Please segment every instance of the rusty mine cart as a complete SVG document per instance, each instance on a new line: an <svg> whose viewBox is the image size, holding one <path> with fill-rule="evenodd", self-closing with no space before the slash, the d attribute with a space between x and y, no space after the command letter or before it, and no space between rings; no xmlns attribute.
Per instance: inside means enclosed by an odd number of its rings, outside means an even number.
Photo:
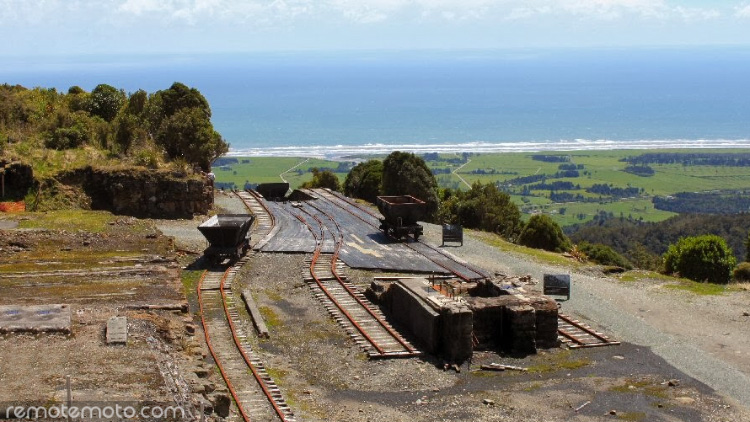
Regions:
<svg viewBox="0 0 750 422"><path fill-rule="evenodd" d="M204 255L209 262L213 264L219 264L225 259L239 259L249 250L249 238L247 234L255 219L254 215L244 214L219 214L213 216L208 220L199 225L198 229L209 242L209 247L204 251Z"/></svg>
<svg viewBox="0 0 750 422"><path fill-rule="evenodd" d="M401 239L411 235L417 240L423 233L423 227L416 222L425 215L426 207L425 202L410 195L402 195L400 196L377 196L377 205L380 212L384 217L381 221L380 229L388 235L397 239Z"/></svg>

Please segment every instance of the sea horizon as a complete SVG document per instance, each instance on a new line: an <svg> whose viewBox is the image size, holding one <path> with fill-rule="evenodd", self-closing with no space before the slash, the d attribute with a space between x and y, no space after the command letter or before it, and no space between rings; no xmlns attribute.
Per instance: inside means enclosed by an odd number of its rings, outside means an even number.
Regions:
<svg viewBox="0 0 750 422"><path fill-rule="evenodd" d="M0 65L0 83L56 88L62 92L75 85L89 91L102 82L132 93L141 88L149 92L168 88L175 80L198 89L210 102L214 127L230 144L230 155L336 157L357 154L383 154L396 150L415 152L518 152L622 149L689 148L750 148L750 56L750 47L687 47L475 50L270 52L228 54L84 56L74 57L10 57Z"/></svg>

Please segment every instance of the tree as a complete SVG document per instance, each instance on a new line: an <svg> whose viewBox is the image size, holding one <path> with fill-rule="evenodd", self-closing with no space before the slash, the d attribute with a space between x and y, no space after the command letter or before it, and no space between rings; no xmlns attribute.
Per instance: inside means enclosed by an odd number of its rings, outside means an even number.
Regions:
<svg viewBox="0 0 750 422"><path fill-rule="evenodd" d="M302 188L310 189L311 188L327 188L336 191L340 191L341 189L340 182L338 178L334 173L329 170L325 170L321 171L317 168L312 168L311 171L313 173L313 177L311 181L306 182L301 185Z"/></svg>
<svg viewBox="0 0 750 422"><path fill-rule="evenodd" d="M746 239L744 244L746 249L746 254L745 261L746 261L750 262L750 233L748 233L748 235Z"/></svg>
<svg viewBox="0 0 750 422"><path fill-rule="evenodd" d="M696 281L724 284L729 282L736 260L731 250L724 239L715 235L698 236L681 238L677 243L670 246L664 257L665 272L669 274L679 273L680 276Z"/></svg>
<svg viewBox="0 0 750 422"><path fill-rule="evenodd" d="M178 111L163 121L156 135L157 144L163 147L170 159L182 158L189 163L198 164L203 170L208 171L212 162L217 158L228 152L228 144L224 141L219 133L214 130L212 125L199 108L187 108Z"/></svg>
<svg viewBox="0 0 750 422"><path fill-rule="evenodd" d="M427 203L427 220L431 220L438 209L437 182L434 176L422 158L410 153L395 151L388 155L383 164L382 191L384 195L411 195Z"/></svg>
<svg viewBox="0 0 750 422"><path fill-rule="evenodd" d="M484 185L480 182L475 182L469 191L449 190L444 191L438 214L438 221L464 225L469 228L474 228L497 233L508 239L513 240L519 234L522 224L519 209L512 201L509 195L498 190L496 186L490 183Z"/></svg>
<svg viewBox="0 0 750 422"><path fill-rule="evenodd" d="M347 196L364 199L372 203L376 203L376 198L380 193L383 174L383 163L378 160L367 160L369 161L359 163L348 173L344 183L344 192Z"/></svg>
<svg viewBox="0 0 750 422"><path fill-rule="evenodd" d="M106 84L98 84L91 93L89 100L90 113L103 119L110 123L117 115L120 109L126 101L126 96L124 92Z"/></svg>
<svg viewBox="0 0 750 422"><path fill-rule="evenodd" d="M557 252L563 252L568 250L572 247L569 240L563 233L559 225L552 220L549 216L542 214L535 214L530 219L519 235L518 243L525 246Z"/></svg>
<svg viewBox="0 0 750 422"><path fill-rule="evenodd" d="M210 121L211 111L207 101L197 89L190 88L176 81L169 89L157 92L147 101L144 112L155 135L156 143L164 149L170 158L182 158L191 163L198 164L204 170L209 170L211 162L228 151L229 146L219 133L215 131ZM140 99L135 97L133 107L137 110Z"/></svg>

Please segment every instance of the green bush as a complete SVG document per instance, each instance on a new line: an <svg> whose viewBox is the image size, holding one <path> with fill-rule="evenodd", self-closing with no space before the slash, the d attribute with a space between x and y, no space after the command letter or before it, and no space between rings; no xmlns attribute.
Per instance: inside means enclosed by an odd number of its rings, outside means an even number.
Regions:
<svg viewBox="0 0 750 422"><path fill-rule="evenodd" d="M341 187L339 179L334 173L329 170L325 170L321 171L317 168L312 168L313 177L311 181L303 183L300 187L309 189L312 188L327 188L336 191L340 191Z"/></svg>
<svg viewBox="0 0 750 422"><path fill-rule="evenodd" d="M383 174L383 162L375 159L360 163L353 167L346 177L344 184L344 193L348 196L363 199L375 204L378 195L380 195L380 190Z"/></svg>
<svg viewBox="0 0 750 422"><path fill-rule="evenodd" d="M723 238L713 235L706 235L702 236L680 238L679 242L670 246L664 257L665 272L670 273L677 273L681 276L695 281L725 284L729 282L732 271L736 263L736 259Z"/></svg>
<svg viewBox="0 0 750 422"><path fill-rule="evenodd" d="M585 241L578 244L578 249L586 255L590 260L602 265L622 267L629 270L633 268L633 265L626 259L615 251L610 247L602 244L593 244Z"/></svg>
<svg viewBox="0 0 750 422"><path fill-rule="evenodd" d="M733 280L740 282L750 282L750 262L743 262L738 265L734 270L733 275Z"/></svg>
<svg viewBox="0 0 750 422"><path fill-rule="evenodd" d="M518 238L518 243L524 246L558 252L563 252L568 250L572 247L569 240L565 235L559 225L552 220L549 216L542 214L537 214L532 216L521 232Z"/></svg>

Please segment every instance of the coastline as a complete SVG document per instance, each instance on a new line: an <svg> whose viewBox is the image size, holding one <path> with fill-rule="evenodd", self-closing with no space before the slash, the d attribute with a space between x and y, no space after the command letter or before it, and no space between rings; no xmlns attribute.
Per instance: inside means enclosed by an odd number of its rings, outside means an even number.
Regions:
<svg viewBox="0 0 750 422"><path fill-rule="evenodd" d="M232 157L300 157L319 158L332 160L362 156L385 155L393 151L413 152L418 154L427 153L499 153L544 152L597 151L632 150L691 149L750 149L750 139L696 139L641 140L633 141L574 139L576 140L508 142L475 142L448 144L393 144L371 143L359 145L304 145L271 147L231 148L225 156Z"/></svg>

